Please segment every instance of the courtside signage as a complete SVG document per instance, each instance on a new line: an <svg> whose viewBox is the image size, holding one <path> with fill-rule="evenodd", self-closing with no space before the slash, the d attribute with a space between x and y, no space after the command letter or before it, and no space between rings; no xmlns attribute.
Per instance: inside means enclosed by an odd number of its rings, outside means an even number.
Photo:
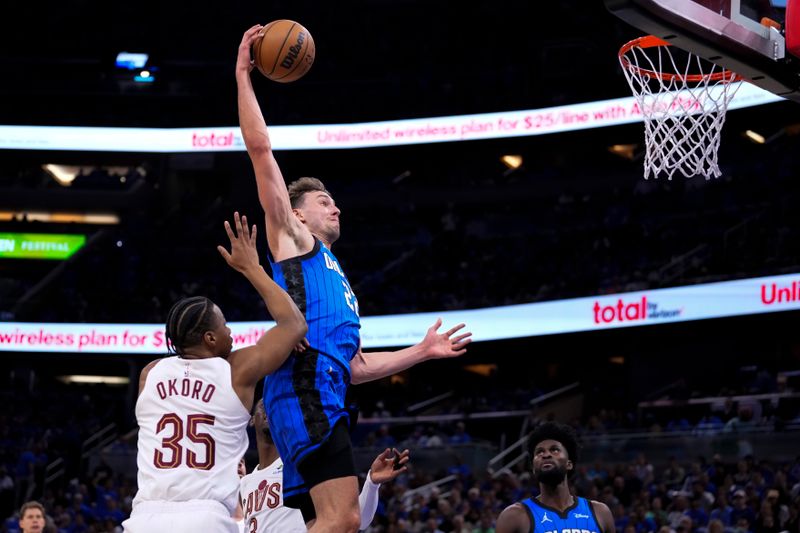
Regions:
<svg viewBox="0 0 800 533"><path fill-rule="evenodd" d="M87 238L83 235L61 234L13 233L0 233L0 258L37 259L63 260L69 258L85 244Z"/></svg>
<svg viewBox="0 0 800 533"><path fill-rule="evenodd" d="M437 318L442 317L445 327L464 322L473 334L475 341L484 341L650 325L800 309L800 274L757 278L639 292L461 311L362 317L362 343L365 348L406 346L419 342ZM0 351L21 352L107 353L166 354L164 326L160 324L59 324L0 322ZM236 348L254 344L273 323L267 322L229 322Z"/></svg>
<svg viewBox="0 0 800 533"><path fill-rule="evenodd" d="M612 126L643 121L641 110L633 96L621 98L531 110L352 124L271 126L270 131L274 150L307 150L363 148L530 136ZM245 147L238 127L154 129L140 128L66 127L42 126L0 126L0 149L90 151L163 153L245 151ZM743 83L728 109L750 107L784 100L749 83Z"/></svg>

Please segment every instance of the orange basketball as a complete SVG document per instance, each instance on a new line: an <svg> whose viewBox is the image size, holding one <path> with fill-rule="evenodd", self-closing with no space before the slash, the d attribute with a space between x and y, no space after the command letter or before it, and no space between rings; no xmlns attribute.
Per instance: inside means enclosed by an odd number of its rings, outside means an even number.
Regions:
<svg viewBox="0 0 800 533"><path fill-rule="evenodd" d="M297 22L289 20L276 20L266 25L262 30L259 38L253 43L253 56L255 65L262 74L271 80L283 83L296 81L307 73L314 62L315 52L315 46L313 38L306 28Z"/></svg>

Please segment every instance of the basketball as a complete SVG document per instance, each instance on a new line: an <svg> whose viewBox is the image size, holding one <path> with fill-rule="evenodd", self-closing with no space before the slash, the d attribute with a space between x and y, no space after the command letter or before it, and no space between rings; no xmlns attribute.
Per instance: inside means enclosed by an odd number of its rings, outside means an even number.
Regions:
<svg viewBox="0 0 800 533"><path fill-rule="evenodd" d="M305 27L294 21L281 19L271 22L264 27L258 39L253 43L253 57L255 65L262 74L271 80L282 83L286 83L298 80L308 72L314 61L315 53L315 45L312 36Z"/></svg>

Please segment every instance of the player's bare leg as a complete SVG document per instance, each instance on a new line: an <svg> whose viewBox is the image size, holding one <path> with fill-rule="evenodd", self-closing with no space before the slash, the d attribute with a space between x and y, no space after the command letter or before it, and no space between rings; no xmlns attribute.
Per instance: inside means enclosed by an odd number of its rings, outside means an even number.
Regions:
<svg viewBox="0 0 800 533"><path fill-rule="evenodd" d="M316 533L356 533L360 525L360 513L358 505L358 482L355 476L327 480L311 488L310 494L314 504L316 515L316 520L309 528L309 532Z"/></svg>

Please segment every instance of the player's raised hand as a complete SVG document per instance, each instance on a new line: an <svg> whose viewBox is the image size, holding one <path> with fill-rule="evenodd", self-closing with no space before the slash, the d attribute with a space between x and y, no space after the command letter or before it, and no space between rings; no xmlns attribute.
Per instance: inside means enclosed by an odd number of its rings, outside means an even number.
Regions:
<svg viewBox="0 0 800 533"><path fill-rule="evenodd" d="M442 324L441 317L428 330L425 337L420 345L428 359L432 359L456 357L466 353L466 347L472 340L470 331L454 337L452 336L465 327L463 323L455 326L443 333L437 333Z"/></svg>
<svg viewBox="0 0 800 533"><path fill-rule="evenodd" d="M395 449L387 449L375 458L371 466L369 475L370 479L373 483L380 484L393 480L401 474L408 470L407 464L410 459L410 453L408 449L401 452Z"/></svg>
<svg viewBox="0 0 800 533"><path fill-rule="evenodd" d="M257 24L247 30L244 34L241 42L239 46L237 59L236 70L250 73L254 67L254 64L251 58L251 48L255 40L260 38L260 33L263 29L263 25Z"/></svg>
<svg viewBox="0 0 800 533"><path fill-rule="evenodd" d="M257 227L254 224L250 230L245 216L240 217L238 212L234 212L234 230L229 222L225 221L224 226L231 243L231 251L229 252L222 246L218 246L217 249L228 264L237 271L244 273L253 268L260 268L256 244Z"/></svg>

